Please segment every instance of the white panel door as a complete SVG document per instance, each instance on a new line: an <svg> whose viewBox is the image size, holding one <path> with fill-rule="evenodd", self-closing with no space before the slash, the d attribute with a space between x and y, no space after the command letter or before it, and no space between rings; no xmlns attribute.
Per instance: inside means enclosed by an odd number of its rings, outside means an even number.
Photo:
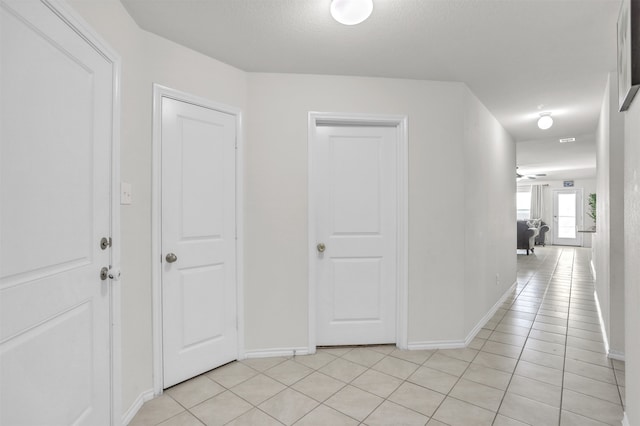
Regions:
<svg viewBox="0 0 640 426"><path fill-rule="evenodd" d="M312 145L313 177L317 203L316 257L317 261L317 345L379 344L396 342L396 293L397 289L396 232L397 203L396 198L396 159L397 129L393 127L371 126L319 126Z"/></svg>
<svg viewBox="0 0 640 426"><path fill-rule="evenodd" d="M236 205L235 164L236 120L235 116L163 96L162 105L162 243L163 356L164 388L168 387L233 360L237 359L236 245L235 209ZM176 259L170 263L172 253Z"/></svg>
<svg viewBox="0 0 640 426"><path fill-rule="evenodd" d="M578 232L582 225L582 190L578 189L564 189L562 190L554 190L554 228L553 232L554 238L553 243L557 245L582 246L582 234Z"/></svg>
<svg viewBox="0 0 640 426"><path fill-rule="evenodd" d="M0 228L0 425L105 425L111 422L110 281L100 279L100 269L110 264L110 249L102 250L99 241L110 234L110 194L113 94L113 66L63 19L42 2L28 0L3 0L0 4L1 62Z"/></svg>

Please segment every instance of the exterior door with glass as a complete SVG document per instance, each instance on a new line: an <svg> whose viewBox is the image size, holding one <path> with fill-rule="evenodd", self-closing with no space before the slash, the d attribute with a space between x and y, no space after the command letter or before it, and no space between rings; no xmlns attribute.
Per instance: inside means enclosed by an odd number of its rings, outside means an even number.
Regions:
<svg viewBox="0 0 640 426"><path fill-rule="evenodd" d="M578 232L582 225L582 189L563 189L561 190L554 190L554 228L553 226L554 245L559 245L582 246L582 234Z"/></svg>

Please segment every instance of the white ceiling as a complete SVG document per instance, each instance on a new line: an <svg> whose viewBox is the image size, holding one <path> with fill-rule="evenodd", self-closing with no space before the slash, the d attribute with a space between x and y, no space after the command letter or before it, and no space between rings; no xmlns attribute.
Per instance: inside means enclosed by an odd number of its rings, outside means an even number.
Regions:
<svg viewBox="0 0 640 426"><path fill-rule="evenodd" d="M595 134L607 73L616 67L616 22L621 0L374 0L374 10L370 19L359 25L348 27L335 22L328 13L331 0L120 0L142 28L246 71L349 75L465 82L520 144L549 144L561 137ZM550 130L540 131L535 124L539 105L553 113L555 124ZM570 155L571 149L563 148L555 154ZM520 168L529 167L519 155ZM595 148L591 154L595 165Z"/></svg>

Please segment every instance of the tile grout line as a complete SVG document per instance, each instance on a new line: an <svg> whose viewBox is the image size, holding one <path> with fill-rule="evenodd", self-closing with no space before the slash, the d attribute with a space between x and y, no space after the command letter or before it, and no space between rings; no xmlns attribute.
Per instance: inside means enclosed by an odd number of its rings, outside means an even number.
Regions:
<svg viewBox="0 0 640 426"><path fill-rule="evenodd" d="M574 265L576 258L574 250L571 266L571 277L569 289L569 302L567 314L566 327L565 341L564 345L563 364L561 383L560 403L559 412L558 422L558 426L561 426L562 416L562 412L564 393L564 385L566 366L567 352L567 348L569 332L569 321L571 309L571 305L573 300L573 277Z"/></svg>
<svg viewBox="0 0 640 426"><path fill-rule="evenodd" d="M539 305L523 345L519 356L516 361L516 363L510 377L499 405L496 411L492 425L495 423L499 414L505 398L509 389L523 353L537 317L545 300L546 295L551 284L551 280L555 274L559 262L562 254L562 251L557 257L555 261L555 265L547 283ZM539 273L538 269L535 274L528 280L521 293L528 287L532 279ZM548 256L547 254L541 264L544 264ZM516 302L516 298L511 306Z"/></svg>

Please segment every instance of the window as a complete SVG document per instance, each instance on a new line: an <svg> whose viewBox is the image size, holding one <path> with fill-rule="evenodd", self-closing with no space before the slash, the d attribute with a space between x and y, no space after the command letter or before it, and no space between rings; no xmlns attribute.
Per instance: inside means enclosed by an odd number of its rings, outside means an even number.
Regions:
<svg viewBox="0 0 640 426"><path fill-rule="evenodd" d="M531 189L530 185L525 187L518 187L517 190L516 207L517 205L517 220L525 220L530 219L531 199Z"/></svg>

